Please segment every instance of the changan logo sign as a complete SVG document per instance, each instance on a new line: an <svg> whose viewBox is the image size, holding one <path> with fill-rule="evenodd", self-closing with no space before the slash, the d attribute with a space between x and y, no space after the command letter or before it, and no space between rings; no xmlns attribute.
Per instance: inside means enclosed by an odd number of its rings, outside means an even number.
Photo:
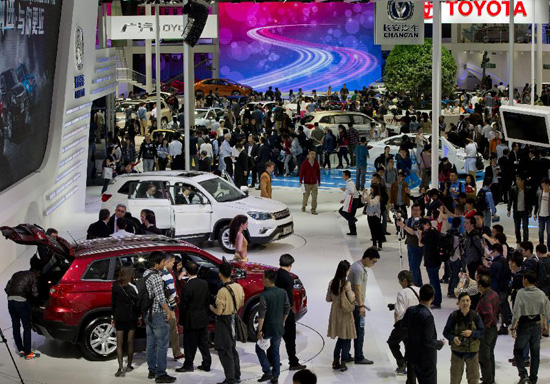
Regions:
<svg viewBox="0 0 550 384"><path fill-rule="evenodd" d="M509 0L463 0L459 1L445 1L442 5L442 22L454 24L465 23L508 23L510 15L511 9ZM548 23L549 15L548 2L543 0L516 0L514 7L514 24ZM425 22L430 24L433 20L433 4L430 2L425 2L424 14Z"/></svg>

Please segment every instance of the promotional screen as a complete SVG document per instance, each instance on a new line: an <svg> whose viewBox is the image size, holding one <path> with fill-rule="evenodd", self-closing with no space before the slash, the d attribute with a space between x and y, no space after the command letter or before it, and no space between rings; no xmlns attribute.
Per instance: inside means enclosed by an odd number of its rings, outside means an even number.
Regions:
<svg viewBox="0 0 550 384"><path fill-rule="evenodd" d="M4 190L14 183L38 169L42 163L47 145L58 38L62 4L62 0L0 0L0 176L0 191Z"/></svg>
<svg viewBox="0 0 550 384"><path fill-rule="evenodd" d="M295 92L301 87L305 92L313 90L324 91L331 85L336 91L345 83L349 90L361 89L381 77L381 66L382 58L380 46L374 46L374 4L328 3L257 3L219 3L220 76L250 86L260 91L265 91L269 86L278 87L283 93L292 88Z"/></svg>

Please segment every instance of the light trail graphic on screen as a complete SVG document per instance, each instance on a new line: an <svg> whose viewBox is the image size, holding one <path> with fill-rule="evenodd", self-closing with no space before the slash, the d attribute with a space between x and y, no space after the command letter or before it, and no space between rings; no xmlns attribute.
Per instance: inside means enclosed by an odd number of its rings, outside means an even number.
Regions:
<svg viewBox="0 0 550 384"><path fill-rule="evenodd" d="M269 86L278 87L284 92L290 88L297 89L324 91L330 86L338 90L346 82L348 89L360 89L381 77L381 49L373 44L374 8L371 4L324 3L314 4L292 3L238 4L221 4L220 6L220 76L243 83L261 91L265 90Z"/></svg>

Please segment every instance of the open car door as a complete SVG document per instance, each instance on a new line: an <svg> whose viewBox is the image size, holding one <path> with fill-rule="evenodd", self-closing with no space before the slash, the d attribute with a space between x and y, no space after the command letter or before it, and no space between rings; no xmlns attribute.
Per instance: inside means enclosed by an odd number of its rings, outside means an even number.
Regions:
<svg viewBox="0 0 550 384"><path fill-rule="evenodd" d="M0 230L5 238L11 240L17 244L43 246L49 249L52 253L67 257L74 257L74 252L70 244L65 239L58 237L55 239L47 235L41 227L31 224L21 224L15 227L4 226L0 227Z"/></svg>

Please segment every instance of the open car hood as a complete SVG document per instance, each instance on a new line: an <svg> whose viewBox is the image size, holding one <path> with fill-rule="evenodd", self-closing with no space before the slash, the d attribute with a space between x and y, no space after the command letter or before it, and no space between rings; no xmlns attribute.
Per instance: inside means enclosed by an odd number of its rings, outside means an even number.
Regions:
<svg viewBox="0 0 550 384"><path fill-rule="evenodd" d="M29 224L21 224L15 227L4 226L0 227L0 230L5 238L13 241L18 244L27 245L40 245L48 247L51 252L60 255L74 257L74 252L70 244L65 239L58 237L55 239L47 235L43 229L37 225Z"/></svg>

